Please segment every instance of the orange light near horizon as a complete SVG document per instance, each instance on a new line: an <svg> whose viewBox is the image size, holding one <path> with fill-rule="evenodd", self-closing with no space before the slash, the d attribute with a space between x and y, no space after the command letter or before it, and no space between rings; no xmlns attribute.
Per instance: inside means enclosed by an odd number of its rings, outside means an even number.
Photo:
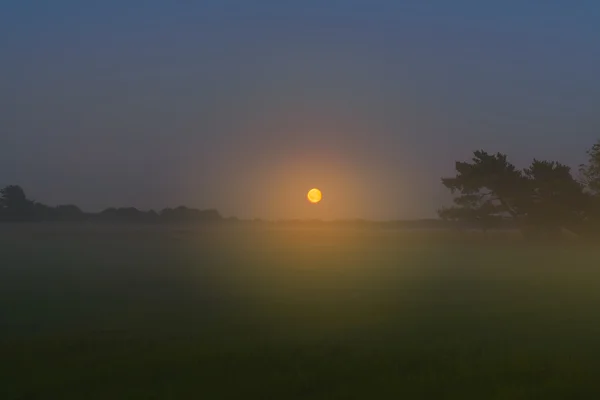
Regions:
<svg viewBox="0 0 600 400"><path fill-rule="evenodd" d="M313 188L308 192L307 197L308 201L314 204L318 203L320 202L322 198L322 194L320 190L316 188Z"/></svg>

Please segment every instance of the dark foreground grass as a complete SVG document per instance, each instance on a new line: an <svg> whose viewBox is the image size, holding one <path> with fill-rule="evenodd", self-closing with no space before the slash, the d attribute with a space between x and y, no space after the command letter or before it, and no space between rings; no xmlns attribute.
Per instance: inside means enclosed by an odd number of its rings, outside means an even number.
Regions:
<svg viewBox="0 0 600 400"><path fill-rule="evenodd" d="M452 237L448 233L322 228L272 229L224 228L191 229L47 225L0 227L0 399L241 399L386 399L390 398L481 399L588 399L600 396L600 249L577 243L527 246L512 237Z"/></svg>

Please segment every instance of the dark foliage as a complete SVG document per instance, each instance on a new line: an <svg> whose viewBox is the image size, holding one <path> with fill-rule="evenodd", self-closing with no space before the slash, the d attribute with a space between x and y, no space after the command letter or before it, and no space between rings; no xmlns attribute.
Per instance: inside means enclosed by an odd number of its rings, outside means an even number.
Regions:
<svg viewBox="0 0 600 400"><path fill-rule="evenodd" d="M117 208L109 208L99 213L85 213L75 205L61 205L53 207L28 199L23 189L19 186L12 185L0 190L0 221L14 222L21 221L85 221L141 223L199 223L225 221L215 209L203 210L193 209L181 206L174 209L168 208L159 213L153 210L147 211L141 211L133 207Z"/></svg>
<svg viewBox="0 0 600 400"><path fill-rule="evenodd" d="M600 195L600 140L587 151L588 159L587 164L582 164L579 171L582 177L583 184L590 193L594 195Z"/></svg>
<svg viewBox="0 0 600 400"><path fill-rule="evenodd" d="M34 204L32 200L27 199L24 191L20 186L14 185L10 185L0 190L0 219L7 221L25 221L34 219Z"/></svg>
<svg viewBox="0 0 600 400"><path fill-rule="evenodd" d="M442 178L442 184L457 195L454 199L454 206L440 209L438 213L442 219L476 225L485 230L492 227L503 219L511 219L525 234L535 236L558 233L566 230L578 233L590 233L597 229L600 213L600 141L588 152L589 164L580 166L580 171L584 179L580 182L573 177L570 167L555 161L543 161L535 159L527 169L519 170L509 162L506 155L501 153L491 154L484 151L475 151L471 162L459 162L455 164L456 173L454 177Z"/></svg>
<svg viewBox="0 0 600 400"><path fill-rule="evenodd" d="M36 220L59 221L81 221L86 219L87 215L75 205L61 205L54 207L52 207L36 202L33 207L34 211L34 217Z"/></svg>
<svg viewBox="0 0 600 400"><path fill-rule="evenodd" d="M206 210L191 209L184 206L180 206L174 209L168 208L163 210L160 214L160 220L167 222L212 222L221 220L222 218L217 210L212 209Z"/></svg>
<svg viewBox="0 0 600 400"><path fill-rule="evenodd" d="M588 199L588 220L595 226L599 232L600 230L600 140L587 152L588 158L588 163L581 165L579 171L581 176L581 180L586 192L590 195Z"/></svg>
<svg viewBox="0 0 600 400"><path fill-rule="evenodd" d="M159 222L158 215L156 212L152 210L145 212L133 207L128 207L124 208L109 208L94 216L94 219L102 221L113 222L135 222L154 223Z"/></svg>
<svg viewBox="0 0 600 400"><path fill-rule="evenodd" d="M524 173L528 180L527 212L528 220L531 224L543 230L550 231L555 231L565 228L572 230L579 230L587 212L587 197L583 190L583 186L572 177L570 167L556 162L534 160L530 167L525 169Z"/></svg>

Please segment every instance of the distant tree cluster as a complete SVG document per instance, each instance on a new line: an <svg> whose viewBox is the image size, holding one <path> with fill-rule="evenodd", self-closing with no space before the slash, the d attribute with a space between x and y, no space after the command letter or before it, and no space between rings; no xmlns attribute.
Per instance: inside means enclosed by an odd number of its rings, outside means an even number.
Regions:
<svg viewBox="0 0 600 400"><path fill-rule="evenodd" d="M134 207L118 208L109 208L99 213L85 213L75 205L60 205L53 207L28 199L23 189L16 185L10 185L0 190L0 221L8 222L27 221L84 221L129 222L158 223L210 222L215 222L224 220L218 211L213 209L201 210L180 206L176 208L167 208L157 213L153 210L147 211L141 211Z"/></svg>
<svg viewBox="0 0 600 400"><path fill-rule="evenodd" d="M570 167L555 161L545 161L534 159L529 167L520 170L510 163L506 155L501 153L491 154L481 150L475 151L471 162L455 162L456 176L442 178L442 184L456 195L453 206L440 209L438 213L442 219L479 227L484 230L492 229L508 220L529 237L535 237L559 234L566 231L579 235L600 234L600 141L587 151L588 159L587 163L580 166L577 178L573 175Z"/></svg>

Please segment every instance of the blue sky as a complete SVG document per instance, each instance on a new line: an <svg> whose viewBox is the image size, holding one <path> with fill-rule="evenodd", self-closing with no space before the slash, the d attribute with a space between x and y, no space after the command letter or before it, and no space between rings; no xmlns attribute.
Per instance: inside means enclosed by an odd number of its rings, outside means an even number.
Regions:
<svg viewBox="0 0 600 400"><path fill-rule="evenodd" d="M440 176L451 174L454 160L467 158L474 149L505 152L521 167L533 158L556 159L575 166L583 161L585 150L600 137L600 3L593 1L509 1L501 2L459 1L402 2L398 1L310 1L296 2L275 1L129 2L105 1L92 5L77 1L6 1L0 13L0 184L20 183L33 198L50 204L75 203L89 210L131 205L144 209L185 204L200 208L217 207L226 215L271 218L406 218L431 216L449 197L439 182ZM311 186L320 186L325 195L321 208L308 207L302 197Z"/></svg>

